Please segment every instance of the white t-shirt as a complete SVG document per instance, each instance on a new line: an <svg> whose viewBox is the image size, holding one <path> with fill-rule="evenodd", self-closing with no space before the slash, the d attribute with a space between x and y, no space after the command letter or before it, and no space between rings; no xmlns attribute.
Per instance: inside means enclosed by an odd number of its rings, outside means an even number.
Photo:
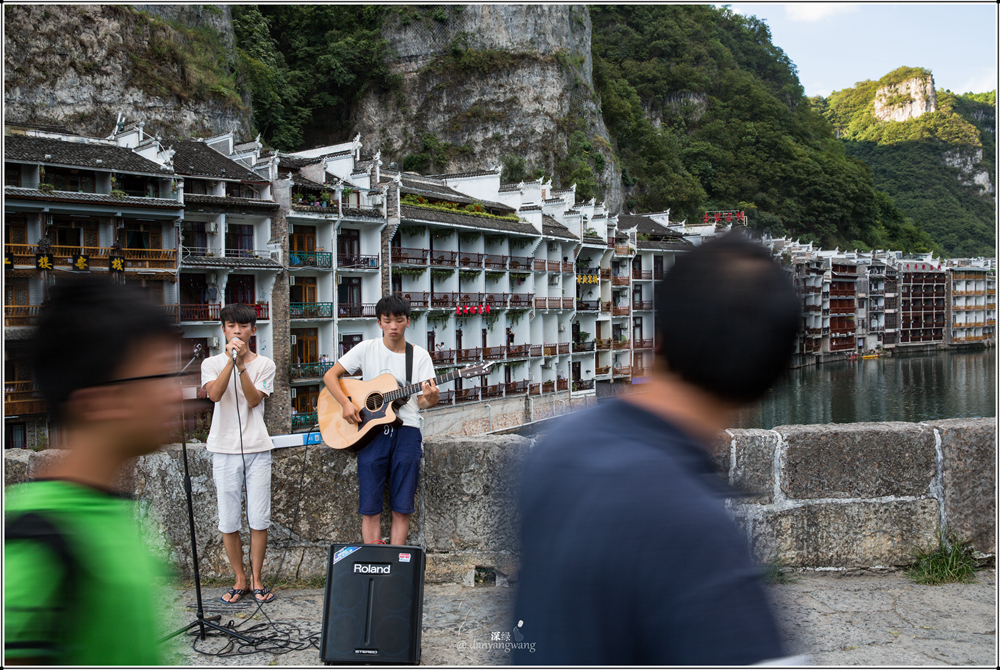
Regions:
<svg viewBox="0 0 1000 670"><path fill-rule="evenodd" d="M405 385L406 379L405 353L394 353L385 346L382 337L364 341L356 345L341 357L338 361L348 373L353 375L360 369L363 373L363 380L368 381L388 372L394 376L401 386ZM413 364L411 382L413 384L435 378L435 372L432 360L426 349L417 345L413 345ZM408 401L396 412L404 425L420 429L419 410L417 402L417 395L423 395L421 390L409 397Z"/></svg>
<svg viewBox="0 0 1000 670"><path fill-rule="evenodd" d="M240 379L236 380L237 392L230 376L224 395L215 405L210 431L207 440L207 449L212 452L232 454L241 454L240 433L238 428L242 427L242 453L252 453L270 450L273 446L264 422L265 398L256 407L250 408L242 389ZM276 366L271 359L258 355L246 365L246 370L255 388L267 397L272 392ZM202 362L202 386L217 379L231 357L224 351L218 355L207 358ZM236 415L237 407L239 411L239 423Z"/></svg>

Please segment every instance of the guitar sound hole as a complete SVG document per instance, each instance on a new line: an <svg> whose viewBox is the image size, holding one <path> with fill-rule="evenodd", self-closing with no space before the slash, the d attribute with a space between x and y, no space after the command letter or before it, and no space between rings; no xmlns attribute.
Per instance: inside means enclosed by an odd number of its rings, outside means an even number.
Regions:
<svg viewBox="0 0 1000 670"><path fill-rule="evenodd" d="M373 393L367 397L366 402L366 408L370 411L376 411L382 407L383 403L383 396L379 393Z"/></svg>

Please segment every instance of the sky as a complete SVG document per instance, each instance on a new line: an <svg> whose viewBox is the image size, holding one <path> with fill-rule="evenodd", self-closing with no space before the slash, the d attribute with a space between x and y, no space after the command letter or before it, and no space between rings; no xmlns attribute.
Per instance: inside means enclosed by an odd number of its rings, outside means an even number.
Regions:
<svg viewBox="0 0 1000 670"><path fill-rule="evenodd" d="M798 69L798 76L807 96L827 96L834 91L853 87L857 82L878 79L900 66L921 67L932 71L936 89L948 89L955 93L986 92L997 88L997 5L993 2L887 3L731 3L731 9L745 15L754 15L769 26L774 44L782 49Z"/></svg>

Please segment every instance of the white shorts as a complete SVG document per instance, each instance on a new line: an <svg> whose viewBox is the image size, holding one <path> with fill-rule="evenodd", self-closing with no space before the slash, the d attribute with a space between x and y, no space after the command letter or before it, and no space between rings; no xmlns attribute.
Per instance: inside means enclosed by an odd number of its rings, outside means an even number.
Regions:
<svg viewBox="0 0 1000 670"><path fill-rule="evenodd" d="M256 530L268 530L270 523L271 497L271 472L272 458L270 450L247 454L228 454L213 452L213 478L217 490L219 523L219 530L224 533L238 532L241 527L242 495L244 480L244 460L246 468L247 514L250 528Z"/></svg>

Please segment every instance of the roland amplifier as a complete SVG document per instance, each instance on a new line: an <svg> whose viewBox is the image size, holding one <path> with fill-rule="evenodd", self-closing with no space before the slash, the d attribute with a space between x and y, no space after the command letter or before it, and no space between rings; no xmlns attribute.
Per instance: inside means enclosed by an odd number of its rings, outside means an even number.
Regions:
<svg viewBox="0 0 1000 670"><path fill-rule="evenodd" d="M335 544L330 547L324 605L320 658L326 664L355 663L418 664L420 659L425 556L422 548L411 546L359 544Z"/></svg>

